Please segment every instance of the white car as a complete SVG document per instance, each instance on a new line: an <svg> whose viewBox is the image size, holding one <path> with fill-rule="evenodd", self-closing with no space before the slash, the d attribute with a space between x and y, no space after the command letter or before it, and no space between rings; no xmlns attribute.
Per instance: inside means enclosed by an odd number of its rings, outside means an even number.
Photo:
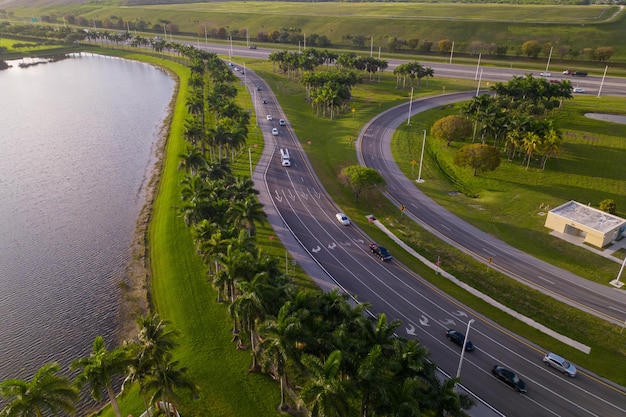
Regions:
<svg viewBox="0 0 626 417"><path fill-rule="evenodd" d="M350 219L343 213L337 213L336 216L337 219L341 224L345 226L350 225Z"/></svg>
<svg viewBox="0 0 626 417"><path fill-rule="evenodd" d="M541 71L540 76L545 77L550 77L553 75L549 72L542 72Z"/></svg>
<svg viewBox="0 0 626 417"><path fill-rule="evenodd" d="M269 115L266 116L266 118L268 121L272 121L273 120L272 115L267 114Z"/></svg>
<svg viewBox="0 0 626 417"><path fill-rule="evenodd" d="M279 121L279 125L282 126L286 126L286 121L284 119L280 119Z"/></svg>
<svg viewBox="0 0 626 417"><path fill-rule="evenodd" d="M576 93L585 93L585 90L583 88L577 87L573 89L573 92Z"/></svg>
<svg viewBox="0 0 626 417"><path fill-rule="evenodd" d="M273 128L271 132L272 132L272 135L277 136L278 136L279 133L277 128Z"/></svg>
<svg viewBox="0 0 626 417"><path fill-rule="evenodd" d="M572 364L563 358L556 354L549 352L544 356L543 361L546 365L550 366L566 374L571 377L575 377L577 373L576 367Z"/></svg>

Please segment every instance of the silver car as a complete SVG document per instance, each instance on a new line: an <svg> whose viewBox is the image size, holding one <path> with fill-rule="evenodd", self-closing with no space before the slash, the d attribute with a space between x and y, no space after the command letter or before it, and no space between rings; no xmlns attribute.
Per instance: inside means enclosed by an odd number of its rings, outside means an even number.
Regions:
<svg viewBox="0 0 626 417"><path fill-rule="evenodd" d="M577 370L575 366L560 356L556 354L549 352L544 356L543 361L545 364L550 366L566 374L571 377L575 377L577 373Z"/></svg>

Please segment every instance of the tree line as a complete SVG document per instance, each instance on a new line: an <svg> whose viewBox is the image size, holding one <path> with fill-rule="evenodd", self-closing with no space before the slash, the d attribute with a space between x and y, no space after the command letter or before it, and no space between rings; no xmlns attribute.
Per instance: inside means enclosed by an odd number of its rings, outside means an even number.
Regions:
<svg viewBox="0 0 626 417"><path fill-rule="evenodd" d="M448 146L454 141L463 141L470 137L472 144L461 147L454 159L455 165L473 168L473 174L496 169L500 164L501 155L505 155L509 162L521 157L521 162L528 169L535 156L539 155L538 166L544 170L548 160L557 155L564 137L549 113L559 109L564 101L572 98L572 84L567 80L551 82L542 77L538 79L529 74L523 77L517 76L505 83L499 82L490 87L492 94L485 94L475 97L465 104L458 115L451 115L436 121L431 128L431 134L435 137L446 141Z"/></svg>
<svg viewBox="0 0 626 417"><path fill-rule="evenodd" d="M208 53L196 52L197 56L192 59L189 98L197 105L189 106L188 127L185 137L189 145L187 153L181 156L181 167L187 174L181 185L182 206L179 212L192 229L197 251L207 266L208 277L218 294L218 302L226 303L233 320L233 333L237 349L249 349L251 357L250 371L266 372L278 380L281 394L279 408L285 410L299 406L310 416L411 416L420 414L461 416L472 401L454 391L455 380L439 381L436 376L436 366L427 360L427 350L417 342L395 337L394 330L400 325L399 321L388 322L385 315L372 316L367 313L368 304L352 307L345 296L335 291L328 293L297 288L292 284L288 275L280 272L276 260L258 249L254 225L265 220L250 179L233 177L230 172L228 160L221 158L218 143L208 126L224 124L233 127L229 134L244 130L243 124L227 116L225 110L234 106L218 92L232 91L223 84L233 82L232 74L224 63ZM208 103L216 94L224 99L218 107ZM234 146L230 153L239 151Z"/></svg>
<svg viewBox="0 0 626 417"><path fill-rule="evenodd" d="M327 293L296 288L286 273L279 272L278 261L256 246L256 225L265 222L265 216L250 178L233 175L229 163L242 153L248 135L249 113L234 103L237 79L227 65L214 54L171 42L169 47L188 62L190 73L186 104L188 114L183 135L188 147L180 157L179 169L186 173L180 184L181 204L176 212L191 229L197 252L207 267L207 276L217 293L217 302L228 304L237 349L249 349L251 357L250 370L268 373L279 381L280 409L298 408L310 416L464 416L472 401L455 390L456 379L440 381L436 374L436 366L428 360L428 351L417 341L397 337L394 332L401 323L396 320L388 322L384 314L374 316L368 313L368 303L352 307L346 296L334 291ZM196 392L198 386L186 377L186 369L171 357L178 332L156 315L138 318L138 338L109 351L101 337L97 337L88 356L74 360L70 368L80 372L74 382L59 374L59 364L44 365L30 380L10 379L0 382L0 394L8 401L0 414L7 417L75 413L79 387L89 386L91 396L98 401L106 393L116 417L122 417L116 397L115 378L122 378L124 390L137 384L147 410L156 400L182 407L189 397L182 394Z"/></svg>

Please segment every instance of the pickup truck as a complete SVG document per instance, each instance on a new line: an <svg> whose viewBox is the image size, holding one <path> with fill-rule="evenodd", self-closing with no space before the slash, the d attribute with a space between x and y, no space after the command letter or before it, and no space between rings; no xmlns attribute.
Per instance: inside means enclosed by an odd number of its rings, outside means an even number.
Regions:
<svg viewBox="0 0 626 417"><path fill-rule="evenodd" d="M564 70L563 73L565 75L579 76L582 77L587 76L588 74L587 72L579 71Z"/></svg>
<svg viewBox="0 0 626 417"><path fill-rule="evenodd" d="M388 261L392 259L392 257L387 249L374 243L370 245L370 249L373 254L379 257L381 261Z"/></svg>

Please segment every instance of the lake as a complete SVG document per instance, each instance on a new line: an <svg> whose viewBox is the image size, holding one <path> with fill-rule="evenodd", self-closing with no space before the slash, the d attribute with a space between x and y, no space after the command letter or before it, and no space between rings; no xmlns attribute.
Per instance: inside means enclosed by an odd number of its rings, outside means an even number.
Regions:
<svg viewBox="0 0 626 417"><path fill-rule="evenodd" d="M130 248L138 215L144 203L146 188L154 167L163 122L167 115L175 84L173 79L163 71L147 64L116 58L87 54L78 54L60 61L24 67L18 65L33 61L14 61L11 68L0 72L0 315L0 380L14 377L28 378L45 363L58 360L65 370L71 361L89 353L95 336L102 335L110 348L116 344L121 296L119 283L125 280L125 268L130 259Z"/></svg>

